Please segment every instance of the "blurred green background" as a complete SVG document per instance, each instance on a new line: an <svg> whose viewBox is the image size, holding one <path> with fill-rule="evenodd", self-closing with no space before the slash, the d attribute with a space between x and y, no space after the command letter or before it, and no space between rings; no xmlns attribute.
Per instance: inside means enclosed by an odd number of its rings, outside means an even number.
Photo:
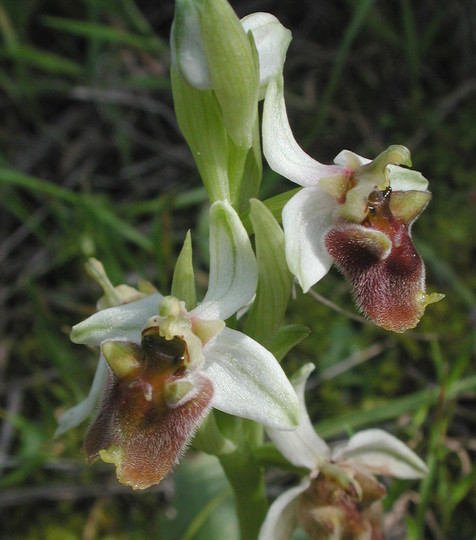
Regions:
<svg viewBox="0 0 476 540"><path fill-rule="evenodd" d="M0 7L0 334L0 538L85 539L211 538L208 528L222 531L222 538L234 538L224 525L234 526L230 492L211 459L199 460L191 453L160 486L142 494L118 486L112 468L102 463L87 468L80 450L86 426L79 427L58 440L53 439L57 416L87 395L97 361L94 352L68 342L70 327L93 312L100 290L85 274L83 263L90 255L101 259L114 283L135 284L141 275L168 291L176 255L188 228L192 227L197 280L203 291L207 280L207 201L191 156L175 122L168 74L170 63L168 37L173 16L172 0L2 0ZM427 461L431 472L424 482L392 482L387 499L387 538L476 539L476 469L472 462L476 449L476 372L475 368L476 282L476 3L472 0L387 0L244 0L231 3L240 16L256 11L271 11L294 33L284 70L288 113L297 139L312 156L327 163L344 147L371 158L392 143L408 145L413 154L413 166L429 179L433 200L413 229L414 241L426 262L428 292L445 292L445 300L429 308L417 330L394 336L357 318L348 283L334 270L314 287L315 295L296 293L286 321L308 325L312 334L284 360L288 374L308 360L317 364L307 395L310 412L321 434L331 441L365 427L378 426L395 433ZM261 199L294 187L265 168ZM270 496L276 496L293 477L270 470Z"/></svg>

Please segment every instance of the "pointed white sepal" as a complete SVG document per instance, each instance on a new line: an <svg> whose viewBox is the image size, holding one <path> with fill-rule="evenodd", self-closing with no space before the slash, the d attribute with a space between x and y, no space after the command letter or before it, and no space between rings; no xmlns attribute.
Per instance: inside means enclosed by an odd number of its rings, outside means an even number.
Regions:
<svg viewBox="0 0 476 540"><path fill-rule="evenodd" d="M208 63L205 52L198 9L193 1L180 1L176 3L176 12L172 26L170 43L172 64L177 72L187 81L190 86L200 90L207 90L211 88L211 84Z"/></svg>
<svg viewBox="0 0 476 540"><path fill-rule="evenodd" d="M428 468L422 460L401 441L392 435L380 429L369 429L357 433L351 437L347 443L337 446L332 453L333 459L346 462L364 467L368 471L375 474L410 479L423 478L428 472Z"/></svg>
<svg viewBox="0 0 476 540"><path fill-rule="evenodd" d="M258 276L256 259L247 233L237 213L228 201L217 201L210 208L210 273L208 290L202 303L190 312L191 316L206 320L225 320L245 305L250 301L256 291Z"/></svg>
<svg viewBox="0 0 476 540"><path fill-rule="evenodd" d="M310 363L302 367L297 374L292 377L291 381L298 397L301 411L301 419L299 425L296 430L292 432L288 432L271 429L266 430L270 438L278 450L286 457L289 462L298 467L304 467L312 471L318 469L321 464L328 461L330 454L329 448L325 441L319 437L311 423L306 407L304 395L306 382L310 374L316 367Z"/></svg>
<svg viewBox="0 0 476 540"><path fill-rule="evenodd" d="M299 402L294 390L276 359L268 350L241 332L226 328L204 346L203 353L205 360L200 372L213 382L214 390L212 406L229 414L250 419L272 428L290 430L295 429L299 422Z"/></svg>
<svg viewBox="0 0 476 540"><path fill-rule="evenodd" d="M104 341L109 340L130 341L136 343L140 343L141 339L141 332L150 317L158 314L158 305L163 297L160 293L155 293L139 300L118 306L102 310L94 314L87 319L78 324L73 327L70 337L74 343L98 346Z"/></svg>
<svg viewBox="0 0 476 540"><path fill-rule="evenodd" d="M258 12L246 16L240 20L246 32L252 32L259 58L260 78L260 99L264 98L266 89L270 79L282 72L287 50L292 38L291 32L282 25L276 17L268 13Z"/></svg>
<svg viewBox="0 0 476 540"><path fill-rule="evenodd" d="M327 251L324 241L325 232L334 224L334 211L338 205L336 199L315 185L314 187L305 188L292 197L284 207L282 215L285 238L286 259L290 270L297 278L304 292L308 291L310 287L326 275L334 261Z"/></svg>
<svg viewBox="0 0 476 540"><path fill-rule="evenodd" d="M263 151L268 163L273 170L288 179L302 186L316 185L320 178L333 176L340 173L342 168L338 166L322 164L312 158L300 148L295 139L289 124L285 106L282 75L273 78L269 83L264 103L262 127L263 135Z"/></svg>
<svg viewBox="0 0 476 540"><path fill-rule="evenodd" d="M55 438L76 427L89 417L93 412L102 395L107 372L108 368L107 363L104 357L101 353L91 388L86 399L64 412L58 421L58 427L55 432L54 436Z"/></svg>
<svg viewBox="0 0 476 540"><path fill-rule="evenodd" d="M268 510L265 520L260 530L258 540L288 540L297 524L297 508L300 495L310 487L310 477L305 477L299 486L290 489L281 494L273 503Z"/></svg>

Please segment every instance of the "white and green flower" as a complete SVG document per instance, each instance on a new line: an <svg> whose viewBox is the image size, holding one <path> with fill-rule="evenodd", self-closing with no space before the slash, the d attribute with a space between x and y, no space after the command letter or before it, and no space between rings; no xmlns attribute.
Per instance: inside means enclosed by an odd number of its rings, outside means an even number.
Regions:
<svg viewBox="0 0 476 540"><path fill-rule="evenodd" d="M425 267L411 240L411 226L431 199L427 181L420 173L402 166L411 166L410 151L402 146L391 146L372 161L346 150L337 156L333 165L322 164L312 158L301 149L295 140L289 124L285 106L282 74L269 81L265 97L262 128L264 154L271 168L280 174L303 187L283 208L282 217L285 236L287 261L290 269L305 292L325 275L334 262L352 283L357 302L362 311L377 324L387 329L402 332L418 323L427 305L440 299L443 295L427 295L425 291Z"/></svg>
<svg viewBox="0 0 476 540"><path fill-rule="evenodd" d="M101 310L73 328L71 339L76 343L100 347L101 358L90 397L60 419L60 433L75 426L87 416L102 394L102 404L86 438L85 449L91 462L98 457L116 464L119 480L136 488L143 488L160 481L174 464L211 407L230 414L253 420L276 429L294 429L299 420L299 406L295 392L273 355L258 343L240 332L226 327L225 321L250 301L255 293L257 282L256 260L247 234L238 216L229 203L217 202L212 205L210 213L210 274L208 291L201 304L188 310L182 300L172 296L163 297L156 293L126 304Z"/></svg>
<svg viewBox="0 0 476 540"><path fill-rule="evenodd" d="M424 477L428 471L423 461L403 443L388 433L379 429L369 429L356 433L345 443L335 446L332 450L316 433L309 419L304 400L304 391L307 378L314 368L313 364L307 364L293 377L292 381L301 405L301 420L297 429L291 433L267 428L268 434L279 451L296 467L307 469L310 473L302 479L300 485L291 488L279 496L271 506L260 532L259 540L287 540L298 524L308 533L309 538L323 540L384 538L378 535L380 524L380 512L379 503L386 490L372 475L394 476L398 478L415 479Z"/></svg>

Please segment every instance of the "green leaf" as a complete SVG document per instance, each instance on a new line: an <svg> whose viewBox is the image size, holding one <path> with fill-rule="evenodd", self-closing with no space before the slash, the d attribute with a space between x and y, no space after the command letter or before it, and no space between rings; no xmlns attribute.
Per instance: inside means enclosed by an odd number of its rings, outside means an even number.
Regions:
<svg viewBox="0 0 476 540"><path fill-rule="evenodd" d="M190 229L187 233L182 249L176 262L172 281L171 294L177 298L184 301L188 311L192 309L196 306L196 297L195 280L192 259L192 247Z"/></svg>
<svg viewBox="0 0 476 540"><path fill-rule="evenodd" d="M269 350L271 351L278 361L281 361L290 350L308 336L310 332L309 328L296 324L281 327L278 331L269 345Z"/></svg>
<svg viewBox="0 0 476 540"><path fill-rule="evenodd" d="M228 170L230 195L231 201L239 213L249 209L249 203L250 199L257 197L262 177L262 164L260 140L259 125L259 120L257 117L253 133L253 140L252 147L244 152L242 148L235 145L230 138L229 143L229 165Z"/></svg>
<svg viewBox="0 0 476 540"><path fill-rule="evenodd" d="M68 59L53 53L25 45L21 45L10 48L4 46L0 46L0 59L6 59L27 64L40 70L52 73L68 75L79 75L83 68L78 64Z"/></svg>
<svg viewBox="0 0 476 540"><path fill-rule="evenodd" d="M303 188L299 187L294 189L284 192L263 201L262 201L265 206L269 209L275 219L279 222L281 222L281 216L282 210L286 203L298 192ZM252 235L253 229L249 212L246 212L241 216L242 222L248 234Z"/></svg>
<svg viewBox="0 0 476 540"><path fill-rule="evenodd" d="M213 456L199 455L183 461L178 468L175 474L174 496L171 502L171 506L175 511L175 517L171 518L165 515L161 518L159 528L159 537L171 540L221 540L225 538L229 540L239 540L240 536L237 518L233 503L232 491L224 475L217 459Z"/></svg>
<svg viewBox="0 0 476 540"><path fill-rule="evenodd" d="M155 35L145 36L132 33L123 29L86 21L73 20L56 17L47 16L42 18L43 24L48 27L66 32L73 35L81 36L87 38L94 39L131 46L141 50L152 52L159 52L167 50L167 46L159 39Z"/></svg>
<svg viewBox="0 0 476 540"><path fill-rule="evenodd" d="M259 277L256 298L251 309L247 322L245 332L262 344L266 344L270 342L282 323L290 295L292 284L292 277L286 262L284 246L284 233L270 211L258 199L250 201L251 209L250 214L255 234L256 249Z"/></svg>

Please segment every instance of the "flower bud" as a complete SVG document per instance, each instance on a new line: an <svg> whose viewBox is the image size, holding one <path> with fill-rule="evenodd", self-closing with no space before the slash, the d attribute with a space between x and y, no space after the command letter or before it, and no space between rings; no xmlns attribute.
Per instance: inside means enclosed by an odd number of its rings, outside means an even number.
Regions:
<svg viewBox="0 0 476 540"><path fill-rule="evenodd" d="M219 105L223 122L230 137L238 147L251 148L253 136L252 132L257 116L257 106L259 86L259 66L254 42L246 33L236 14L226 0L177 0L171 39L172 60L175 71L191 86L200 90L213 90Z"/></svg>

